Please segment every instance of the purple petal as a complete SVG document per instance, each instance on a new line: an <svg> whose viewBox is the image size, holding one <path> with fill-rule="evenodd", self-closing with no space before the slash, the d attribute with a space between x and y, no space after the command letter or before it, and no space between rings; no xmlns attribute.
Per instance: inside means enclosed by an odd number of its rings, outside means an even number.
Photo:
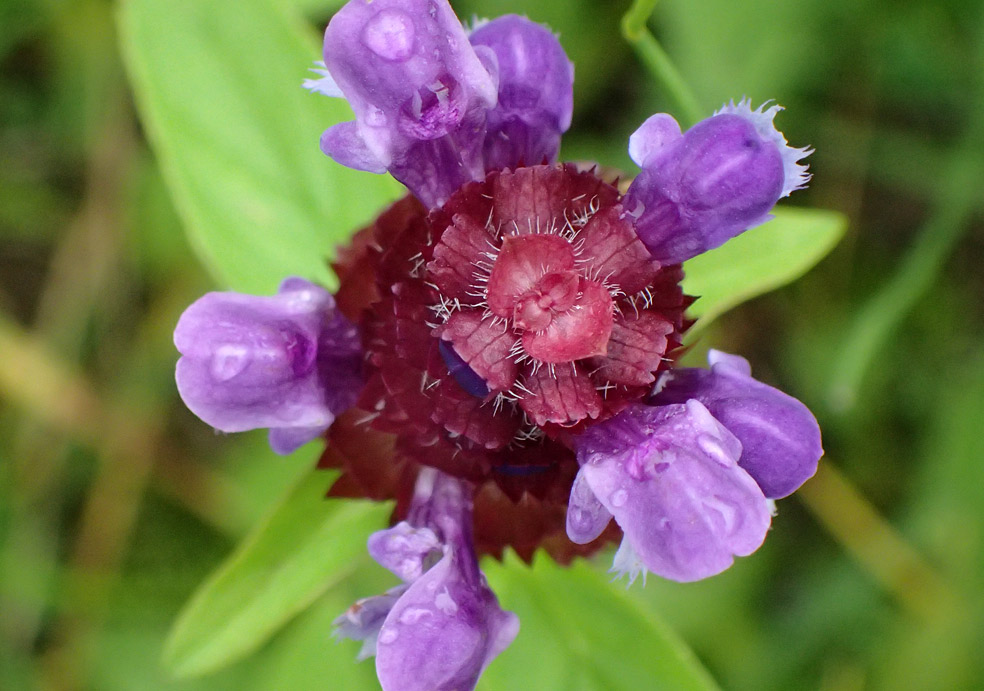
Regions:
<svg viewBox="0 0 984 691"><path fill-rule="evenodd" d="M368 543L369 553L375 561L406 582L414 582L431 566L430 559L436 553L441 554L441 543L430 528L415 528L405 521L391 528L377 532L370 536Z"/></svg>
<svg viewBox="0 0 984 691"><path fill-rule="evenodd" d="M683 136L679 125L673 117L662 112L649 117L629 138L629 154L633 161L641 168L646 168L654 165L659 154L665 151Z"/></svg>
<svg viewBox="0 0 984 691"><path fill-rule="evenodd" d="M262 297L231 293L209 293L191 305L181 317L174 333L175 344L182 355L176 366L176 379L180 395L189 409L210 425L226 433L266 427L276 431L270 437L276 452L286 452L313 438L331 424L336 415L353 403L362 385L360 368L361 348L357 329L335 311L335 301L327 291L300 278L286 279L276 297Z"/></svg>
<svg viewBox="0 0 984 691"><path fill-rule="evenodd" d="M757 482L767 497L775 499L789 495L814 474L823 452L819 424L806 406L796 399L751 377L751 368L744 358L712 350L709 354L710 370L694 369L675 369L652 402L658 405L681 403L693 398L699 401L743 444L739 463Z"/></svg>
<svg viewBox="0 0 984 691"><path fill-rule="evenodd" d="M650 118L630 141L630 151L644 169L631 185L624 206L632 211L638 233L654 257L663 264L678 263L718 246L747 229L769 220L769 212L779 198L806 183L805 168L794 161L805 154L805 150L791 149L771 124L775 109L763 112L733 105L695 125L681 137L674 137L668 120Z"/></svg>
<svg viewBox="0 0 984 691"><path fill-rule="evenodd" d="M324 55L326 66L354 110L360 136L373 157L425 203L434 207L466 181L483 178L482 149L485 133L485 112L496 103L496 84L473 50L461 25L446 0L350 0L332 19L325 34Z"/></svg>
<svg viewBox="0 0 984 691"><path fill-rule="evenodd" d="M581 474L600 502L611 512L624 533L632 557L622 558L622 565L636 571L638 561L657 575L679 581L692 581L714 575L731 566L734 556L747 556L761 545L771 521L768 502L753 479L736 464L742 449L737 439L696 400L685 404L655 407L634 405L608 421L589 428L576 441Z"/></svg>
<svg viewBox="0 0 984 691"><path fill-rule="evenodd" d="M752 123L761 137L771 141L780 151L783 159L784 181L781 197L786 197L793 191L805 188L811 177L807 170L807 166L800 164L799 160L811 154L813 150L808 147L794 148L789 146L783 134L777 130L773 122L776 115L784 109L777 104L767 108L768 103L763 103L758 109L752 109L750 99L745 98L737 104L732 101L716 111L715 115L725 113L741 116Z"/></svg>
<svg viewBox="0 0 984 691"><path fill-rule="evenodd" d="M577 544L586 544L597 538L606 528L612 517L611 512L598 500L583 474L579 472L573 483L570 496L566 520L566 532L571 541Z"/></svg>
<svg viewBox="0 0 984 691"><path fill-rule="evenodd" d="M473 689L483 669L512 642L518 631L518 617L502 610L478 567L472 536L472 486L426 466L418 474L407 522L373 535L368 544L374 559L411 583L388 612L376 636L377 673L384 691L450 691ZM431 567L436 547L442 557Z"/></svg>
<svg viewBox="0 0 984 691"><path fill-rule="evenodd" d="M385 173L387 169L375 156L366 145L355 122L344 122L335 125L326 130L321 136L320 145L324 153L340 164L354 169L379 174Z"/></svg>
<svg viewBox="0 0 984 691"><path fill-rule="evenodd" d="M407 591L408 585L400 585L388 591L384 594L359 600L333 622L335 635L341 638L347 638L364 642L356 659L362 660L375 655L378 634L386 617L399 599Z"/></svg>
<svg viewBox="0 0 984 691"><path fill-rule="evenodd" d="M411 585L388 614L377 637L376 669L383 691L459 691L473 689L485 667L512 642L518 632L519 622L514 614L501 610L494 595L481 577L471 577L472 568L461 562L475 557L449 547L441 560Z"/></svg>
<svg viewBox="0 0 984 691"><path fill-rule="evenodd" d="M331 424L321 426L276 428L270 429L268 435L268 442L272 450L279 455L287 455L309 442L322 436Z"/></svg>
<svg viewBox="0 0 984 691"><path fill-rule="evenodd" d="M522 162L529 165L555 161L559 150L561 134L570 126L573 107L573 67L557 38L549 29L517 15L506 15L481 25L472 32L470 39L473 46L486 46L493 51L497 59L499 80L498 103L488 114L488 131L485 143L485 163L487 169L514 168Z"/></svg>

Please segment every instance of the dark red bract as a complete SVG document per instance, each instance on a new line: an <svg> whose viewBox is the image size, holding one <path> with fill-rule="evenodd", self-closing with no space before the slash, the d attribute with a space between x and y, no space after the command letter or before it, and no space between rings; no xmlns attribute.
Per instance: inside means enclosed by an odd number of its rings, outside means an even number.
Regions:
<svg viewBox="0 0 984 691"><path fill-rule="evenodd" d="M508 544L527 560L540 545L561 562L591 551L619 534L614 525L595 542L580 547L565 537L565 509L578 465L567 441L588 422L607 419L649 393L657 375L669 362L687 325L682 313L690 302L678 286L683 273L678 265L662 267L653 261L621 208L619 191L592 172L567 164L491 172L484 181L465 185L442 207L429 213L411 196L396 203L356 237L335 266L340 279L338 306L348 317L362 323L369 381L356 407L335 421L321 466L343 469L330 494L398 499L394 520L402 518L417 469L423 463L476 484L475 534L478 551L499 556Z"/></svg>

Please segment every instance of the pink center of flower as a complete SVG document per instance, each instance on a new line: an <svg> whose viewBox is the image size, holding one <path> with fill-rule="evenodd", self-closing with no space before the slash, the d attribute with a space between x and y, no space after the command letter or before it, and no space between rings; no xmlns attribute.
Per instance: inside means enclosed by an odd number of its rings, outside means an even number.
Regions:
<svg viewBox="0 0 984 691"><path fill-rule="evenodd" d="M525 331L541 331L549 327L555 315L570 310L574 305L578 292L579 283L578 276L572 271L546 273L534 286L533 289L524 294L515 304L513 318L516 327Z"/></svg>
<svg viewBox="0 0 984 691"><path fill-rule="evenodd" d="M607 289L600 283L589 280L578 272L576 254L569 240L558 235L506 235L490 274L486 293L489 309L497 316L511 320L513 328L521 335L523 347L530 356L544 363L560 363L605 354L613 322L613 303Z"/></svg>
<svg viewBox="0 0 984 691"><path fill-rule="evenodd" d="M645 394L662 362L682 306L674 272L663 274L622 212L617 190L591 174L566 166L536 166L491 174L485 181L464 188L428 219L439 235L426 269L426 279L440 301L430 307L439 321L432 334L445 342L442 358L456 366L455 380L472 371L487 387L488 393L473 404L463 402L459 411L439 414L445 428L455 433L483 415L519 415L521 435L528 426L558 425L567 427L614 413L627 401ZM657 298L670 309L666 314L653 303ZM484 390L477 386L465 388L465 392Z"/></svg>

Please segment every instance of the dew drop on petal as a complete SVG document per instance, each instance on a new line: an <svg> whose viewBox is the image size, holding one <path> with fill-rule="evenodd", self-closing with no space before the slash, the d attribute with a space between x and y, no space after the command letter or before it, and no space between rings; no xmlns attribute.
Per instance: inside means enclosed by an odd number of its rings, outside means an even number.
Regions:
<svg viewBox="0 0 984 691"><path fill-rule="evenodd" d="M741 509L731 501L720 497L715 496L705 499L703 502L704 506L712 512L711 514L715 519L724 535L732 535L740 525L739 513Z"/></svg>
<svg viewBox="0 0 984 691"><path fill-rule="evenodd" d="M387 117L383 110L374 106L369 106L368 110L365 116L365 120L366 124L372 127L384 127L387 123Z"/></svg>
<svg viewBox="0 0 984 691"><path fill-rule="evenodd" d="M730 467L734 465L734 461L728 454L719 442L712 438L706 435L699 435L697 438L697 443L700 449L710 457L724 467Z"/></svg>
<svg viewBox="0 0 984 691"><path fill-rule="evenodd" d="M364 44L376 54L384 59L397 62L407 61L413 54L415 33L413 21L407 13L401 10L389 8L381 11L368 21L363 29L362 38Z"/></svg>
<svg viewBox="0 0 984 691"><path fill-rule="evenodd" d="M610 503L615 507L619 507L624 506L628 498L628 494L626 490L621 489L612 493L609 499Z"/></svg>
<svg viewBox="0 0 984 691"><path fill-rule="evenodd" d="M395 627L389 626L391 627L384 627L381 631L377 639L379 644L391 644L398 638L399 632Z"/></svg>
<svg viewBox="0 0 984 691"><path fill-rule="evenodd" d="M437 595L435 599L435 605L444 615L453 616L458 610L458 605L451 596L447 588L445 588L442 592Z"/></svg>
<svg viewBox="0 0 984 691"><path fill-rule="evenodd" d="M250 360L248 348L240 345L228 344L217 348L212 358L210 370L213 377L218 381L227 381L242 372L247 366Z"/></svg>
<svg viewBox="0 0 984 691"><path fill-rule="evenodd" d="M400 623L410 625L414 624L423 618L432 614L429 610L422 608L408 608L403 612L402 612L399 618ZM395 634L395 630L388 628L387 633L391 632Z"/></svg>

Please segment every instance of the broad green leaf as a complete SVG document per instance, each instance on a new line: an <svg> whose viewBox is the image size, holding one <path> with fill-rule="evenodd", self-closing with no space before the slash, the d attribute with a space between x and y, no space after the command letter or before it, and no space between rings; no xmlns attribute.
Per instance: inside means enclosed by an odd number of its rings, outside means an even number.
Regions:
<svg viewBox="0 0 984 691"><path fill-rule="evenodd" d="M323 497L330 480L328 473L313 471L304 477L242 543L236 551L200 589L182 612L171 633L165 652L165 662L177 676L194 676L219 668L254 650L293 617L353 572L358 565L367 559L366 540L371 530L384 525L388 505L356 501L326 501Z"/></svg>
<svg viewBox="0 0 984 691"><path fill-rule="evenodd" d="M581 561L568 568L561 567L539 554L531 568L510 557L502 565L488 560L483 567L503 608L517 612L521 622L520 633L510 648L492 663L477 688L487 691L527 688L543 691L605 691L659 689L706 691L718 687L686 645L649 611L645 611L625 593L624 584L614 583Z"/></svg>
<svg viewBox="0 0 984 691"><path fill-rule="evenodd" d="M272 689L283 689L287 691L324 691L329 688L344 691L379 691L374 658L356 661L362 642L333 636L333 621L359 599L379 594L397 584L397 578L371 560L365 560L345 582L328 592L286 627L257 655L246 661L245 665L256 665L257 671L249 684L239 691L268 691Z"/></svg>
<svg viewBox="0 0 984 691"><path fill-rule="evenodd" d="M119 24L123 50L141 114L178 209L197 253L221 283L240 291L271 293L282 278L294 274L328 283L332 281L324 261L342 241L400 194L400 186L388 177L348 170L322 155L317 141L324 128L352 116L345 102L306 92L300 85L320 53L314 32L307 29L288 4L265 0L129 0L122 4Z"/></svg>
<svg viewBox="0 0 984 691"><path fill-rule="evenodd" d="M682 284L686 293L699 297L688 313L699 320L690 331L690 335L697 333L717 317L740 303L784 285L800 277L822 259L836 244L846 230L847 220L842 214L828 210L780 207L773 210L775 218L732 239L720 247L693 258L684 264L686 276Z"/></svg>

